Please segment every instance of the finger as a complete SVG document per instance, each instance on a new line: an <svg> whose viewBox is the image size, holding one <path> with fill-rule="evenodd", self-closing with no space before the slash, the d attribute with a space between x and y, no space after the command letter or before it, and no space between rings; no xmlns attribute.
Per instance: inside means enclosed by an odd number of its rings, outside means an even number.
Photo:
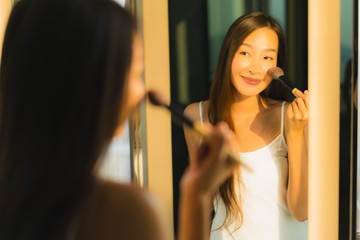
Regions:
<svg viewBox="0 0 360 240"><path fill-rule="evenodd" d="M304 91L305 97L306 98L303 98L305 102L306 108L309 109L309 100L310 96L309 98L310 95L308 90L306 90Z"/></svg>
<svg viewBox="0 0 360 240"><path fill-rule="evenodd" d="M206 131L205 132L211 133L214 129L214 126L207 122L206 122L202 124L202 128Z"/></svg>
<svg viewBox="0 0 360 240"><path fill-rule="evenodd" d="M225 134L222 132L226 130L224 130L220 129L222 128L226 129L226 126L223 126L220 128L219 126L215 126L215 127L209 124L208 124L203 127L206 127L209 134L209 137L205 138L207 145L208 143L213 150L214 151L218 151L223 146L225 139Z"/></svg>
<svg viewBox="0 0 360 240"><path fill-rule="evenodd" d="M295 101L291 103L290 106L291 106L290 111L290 118L295 120L299 120L302 119L302 116L298 107L298 106Z"/></svg>
<svg viewBox="0 0 360 240"><path fill-rule="evenodd" d="M219 123L218 126L219 128L223 134L225 138L226 143L228 144L234 149L238 150L236 137L234 133L229 127L227 123L223 122Z"/></svg>
<svg viewBox="0 0 360 240"><path fill-rule="evenodd" d="M296 88L295 87L292 91L293 94L297 97L301 97L305 96L303 92Z"/></svg>
<svg viewBox="0 0 360 240"><path fill-rule="evenodd" d="M223 153L225 157L225 163L227 167L231 167L238 166L239 164L243 167L249 170L250 170L250 167L244 164L241 160L239 154L239 147L234 132L230 129L226 123L220 123L218 126L224 135L225 140L223 149Z"/></svg>
<svg viewBox="0 0 360 240"><path fill-rule="evenodd" d="M297 108L299 111L302 117L302 119L307 119L308 117L308 110L306 106L305 101L303 98L296 98L294 101L294 102L297 106Z"/></svg>
<svg viewBox="0 0 360 240"><path fill-rule="evenodd" d="M308 90L305 90L304 93L296 88L294 88L292 92L293 92L293 93L297 98L301 98L304 99L304 102L307 109L309 105L309 94Z"/></svg>
<svg viewBox="0 0 360 240"><path fill-rule="evenodd" d="M224 133L228 131L229 131L229 127L227 123L225 122L220 122L216 125L217 129L218 127L220 131Z"/></svg>

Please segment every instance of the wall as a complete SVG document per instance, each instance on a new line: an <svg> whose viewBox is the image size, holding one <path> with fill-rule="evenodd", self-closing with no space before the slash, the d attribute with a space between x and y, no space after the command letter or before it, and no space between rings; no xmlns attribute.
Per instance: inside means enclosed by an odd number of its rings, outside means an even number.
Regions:
<svg viewBox="0 0 360 240"><path fill-rule="evenodd" d="M11 7L11 1L9 0L0 0L0 47L1 45L0 52L0 57L2 53L2 48L4 33L6 26Z"/></svg>
<svg viewBox="0 0 360 240"><path fill-rule="evenodd" d="M311 99L309 125L309 240L317 240L321 239L332 240L338 239L339 169L339 131L340 93L339 89L340 75L340 0L319 0L315 1L309 1L308 36L309 45L308 52L308 73L310 97Z"/></svg>
<svg viewBox="0 0 360 240"><path fill-rule="evenodd" d="M166 222L171 230L173 229L173 208L172 185L172 161L171 138L171 120L168 112L161 108L154 107L147 103L145 111L146 131L146 147L148 171L148 187L150 191L156 194L165 210ZM170 97L170 92L169 51L168 16L168 0L152 0L154 1L142 0L142 7L143 31L144 41L145 71L144 75L146 88L151 89L153 88L159 90L168 100Z"/></svg>

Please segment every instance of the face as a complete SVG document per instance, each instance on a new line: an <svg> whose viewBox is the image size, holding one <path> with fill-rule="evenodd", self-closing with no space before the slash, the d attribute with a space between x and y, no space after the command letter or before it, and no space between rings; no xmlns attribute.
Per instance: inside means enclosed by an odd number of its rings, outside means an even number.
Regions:
<svg viewBox="0 0 360 240"><path fill-rule="evenodd" d="M277 66L278 42L278 36L274 31L267 27L263 27L252 32L242 43L233 57L231 69L231 81L233 85L237 90L239 99L258 95L261 92L271 83L271 78L267 73L267 69Z"/></svg>
<svg viewBox="0 0 360 240"><path fill-rule="evenodd" d="M142 43L139 37L137 35L134 39L133 47L132 60L129 71L128 87L127 94L128 98L126 104L123 108L126 112L125 116L127 119L136 108L139 104L143 98L145 94L145 88L142 77L144 68ZM123 131L125 118L121 122L118 128L115 133L115 137L121 135Z"/></svg>

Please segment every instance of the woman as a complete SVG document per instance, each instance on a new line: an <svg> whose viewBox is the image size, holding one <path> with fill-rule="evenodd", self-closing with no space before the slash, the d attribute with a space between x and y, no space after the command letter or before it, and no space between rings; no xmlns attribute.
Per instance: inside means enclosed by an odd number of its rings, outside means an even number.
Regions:
<svg viewBox="0 0 360 240"><path fill-rule="evenodd" d="M236 142L240 150L240 158L252 167L252 172L240 169L220 187L214 197L214 215L210 239L307 239L306 224L299 222L307 219L307 197L308 193L307 172L307 133L308 111L308 91L293 90L296 99L290 103L284 101L285 94L280 95L282 86L273 81L267 70L277 66L284 69L286 51L284 34L279 24L272 18L266 14L255 12L240 17L230 26L222 45L208 101L189 104L184 112L202 123L210 123L214 125L221 121L225 121L236 134ZM197 137L191 134L188 128L184 130L189 151L192 152L199 141Z"/></svg>
<svg viewBox="0 0 360 240"><path fill-rule="evenodd" d="M22 0L15 5L11 14L5 36L1 66L0 83L0 240L59 239L99 239L103 240L120 239L172 239L172 235L166 227L155 198L145 190L135 186L116 183L104 180L96 175L96 166L106 150L117 129L123 128L126 120L144 97L145 91L142 79L143 63L141 42L136 33L135 24L131 15L112 0ZM209 231L208 213L211 194L231 173L233 168L220 153L231 140L231 133L225 124L208 128L211 138L194 151L195 160L184 175L181 185L182 193L180 225L180 239L206 239L205 233Z"/></svg>

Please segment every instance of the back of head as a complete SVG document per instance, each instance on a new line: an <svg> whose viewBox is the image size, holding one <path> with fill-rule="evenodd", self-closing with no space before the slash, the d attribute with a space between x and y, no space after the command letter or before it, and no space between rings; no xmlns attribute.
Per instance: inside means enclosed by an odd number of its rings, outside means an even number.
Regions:
<svg viewBox="0 0 360 240"><path fill-rule="evenodd" d="M106 148L119 122L124 120L121 114L121 108L126 98L127 77L132 55L132 43L135 30L133 20L130 14L111 0L23 0L14 5L5 34L0 77L0 239L54 239L63 237L65 227L78 203L91 187L94 179L93 172L94 165Z"/></svg>

